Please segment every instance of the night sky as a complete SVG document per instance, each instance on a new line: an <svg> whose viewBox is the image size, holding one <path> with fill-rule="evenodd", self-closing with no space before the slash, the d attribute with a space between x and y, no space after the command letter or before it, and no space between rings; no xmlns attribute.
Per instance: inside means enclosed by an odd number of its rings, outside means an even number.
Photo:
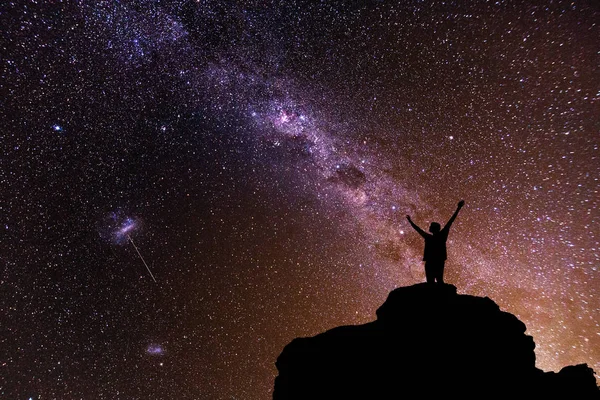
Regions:
<svg viewBox="0 0 600 400"><path fill-rule="evenodd" d="M462 198L466 203L450 231L445 279L464 294L490 297L504 310L519 316L536 342L536 365L547 372L583 362L600 372L600 72L600 4L594 1L161 1L22 1L1 4L1 155L0 398L19 399L271 399L277 356L292 338L316 334L336 326L369 322L392 289L425 281L422 238L406 222L406 213L424 229L431 221L446 222Z"/></svg>

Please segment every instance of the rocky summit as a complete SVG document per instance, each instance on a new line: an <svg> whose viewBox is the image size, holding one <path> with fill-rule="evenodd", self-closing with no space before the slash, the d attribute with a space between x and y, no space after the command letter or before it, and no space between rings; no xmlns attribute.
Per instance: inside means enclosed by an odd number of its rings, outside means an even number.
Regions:
<svg viewBox="0 0 600 400"><path fill-rule="evenodd" d="M535 366L534 339L526 333L526 325L515 316L503 311L491 299L457 293L454 285L422 283L393 290L385 302L377 311L377 320L363 325L338 327L312 337L295 339L285 347L275 363L279 373L275 380L273 400L303 399L435 399L455 397L464 399L507 398L600 399L600 392L592 369L585 364L564 367L560 372L544 372Z"/></svg>

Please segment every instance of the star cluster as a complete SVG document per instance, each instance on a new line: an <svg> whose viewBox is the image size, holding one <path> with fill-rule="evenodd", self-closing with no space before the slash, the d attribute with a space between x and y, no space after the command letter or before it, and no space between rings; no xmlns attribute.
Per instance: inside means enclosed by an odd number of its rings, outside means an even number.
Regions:
<svg viewBox="0 0 600 400"><path fill-rule="evenodd" d="M467 202L451 229L445 280L467 294L489 297L522 320L536 343L536 365L547 372L583 362L600 372L600 207L599 8L594 2L490 1L235 1L7 1L0 16L5 32L2 48L2 169L1 309L3 313L0 368L0 398L269 399L272 395L276 359L287 342L341 325L369 322L392 288L424 281L421 239L406 222L407 213L424 229L432 221L447 222L460 198ZM135 236L135 245L126 245L129 235Z"/></svg>

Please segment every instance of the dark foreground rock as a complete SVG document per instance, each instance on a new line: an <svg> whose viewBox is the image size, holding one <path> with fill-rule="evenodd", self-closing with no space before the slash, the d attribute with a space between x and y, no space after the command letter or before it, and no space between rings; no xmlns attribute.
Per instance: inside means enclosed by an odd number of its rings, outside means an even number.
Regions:
<svg viewBox="0 0 600 400"><path fill-rule="evenodd" d="M294 399L434 399L451 398L486 399L505 398L600 399L600 392L592 369L585 364L565 367L558 373L542 371L535 366L535 344L532 337L525 334L526 326L512 314L500 310L497 304L488 298L456 294L456 287L449 285L432 285L424 283L393 290L383 305L377 310L377 320L363 325L338 327L310 338L297 338L286 346L276 362L279 374L275 380L273 400Z"/></svg>

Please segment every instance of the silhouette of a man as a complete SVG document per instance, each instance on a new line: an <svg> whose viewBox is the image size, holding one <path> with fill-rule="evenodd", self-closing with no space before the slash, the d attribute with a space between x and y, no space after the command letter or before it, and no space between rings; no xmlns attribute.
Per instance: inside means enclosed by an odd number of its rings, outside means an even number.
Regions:
<svg viewBox="0 0 600 400"><path fill-rule="evenodd" d="M426 279L428 283L433 283L437 282L443 284L443 277L445 261L447 257L446 243L451 226L464 204L464 200L460 200L456 210L442 230L439 223L435 222L431 223L429 229L430 233L425 232L412 221L409 215L406 216L412 227L424 238L425 242L423 261L425 261L425 267Z"/></svg>

